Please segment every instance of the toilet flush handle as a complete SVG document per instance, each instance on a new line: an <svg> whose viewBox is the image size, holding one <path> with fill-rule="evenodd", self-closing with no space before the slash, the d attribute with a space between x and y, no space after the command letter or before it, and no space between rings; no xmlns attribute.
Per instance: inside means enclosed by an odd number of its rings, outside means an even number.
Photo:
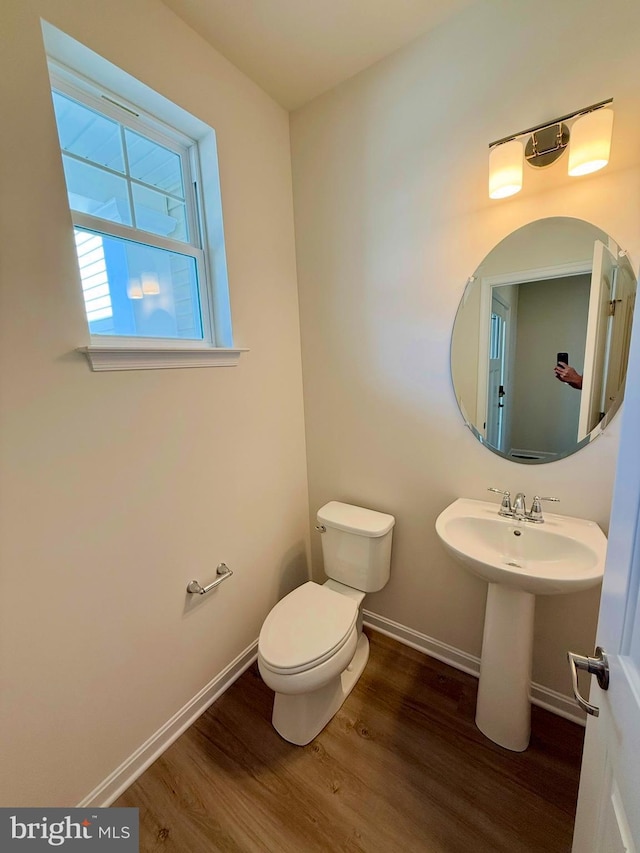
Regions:
<svg viewBox="0 0 640 853"><path fill-rule="evenodd" d="M322 533L326 532L326 528L325 525L315 525L315 529L320 532Z"/></svg>

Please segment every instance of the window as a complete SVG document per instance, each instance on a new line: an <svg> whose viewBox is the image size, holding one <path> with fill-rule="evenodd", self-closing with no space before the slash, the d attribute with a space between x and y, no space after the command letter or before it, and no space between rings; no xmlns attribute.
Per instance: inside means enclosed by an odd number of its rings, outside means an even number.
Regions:
<svg viewBox="0 0 640 853"><path fill-rule="evenodd" d="M123 106L102 99L103 103L81 88L54 78L53 102L74 229L87 318L92 336L111 336L212 342L211 331L207 324L206 274L201 225L192 170L197 169L197 144L193 141L165 135Z"/></svg>
<svg viewBox="0 0 640 853"><path fill-rule="evenodd" d="M231 330L215 136L212 129L46 23L43 29L48 50L54 47L50 61L53 106L58 133L91 347L83 348L95 369L120 369L162 366L199 366L237 363L240 350L233 349ZM90 80L60 62L60 52L68 48L105 76L112 86ZM94 364L92 353L118 350L118 357L101 367ZM125 350L134 355L137 349L144 356L133 365L121 356ZM118 96L112 81L121 82L127 98ZM167 116L179 116L175 124L167 121ZM158 359L148 358L153 352L163 353ZM145 99L152 105L148 113L144 108ZM131 94L141 99L132 103Z"/></svg>

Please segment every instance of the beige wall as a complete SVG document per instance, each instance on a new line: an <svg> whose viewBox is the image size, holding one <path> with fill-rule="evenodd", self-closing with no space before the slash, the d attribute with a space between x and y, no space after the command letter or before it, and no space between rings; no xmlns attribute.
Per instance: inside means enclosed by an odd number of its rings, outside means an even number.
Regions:
<svg viewBox="0 0 640 853"><path fill-rule="evenodd" d="M640 50L640 5L618 0L605 5L595 0L542 0L534 5L497 0L477 3L450 22L292 115L292 152L311 512L331 497L362 504L396 515L392 576L387 588L366 600L368 609L472 654L480 653L486 587L445 555L433 528L438 513L457 496L485 499L487 486L560 496L562 513L594 519L607 529L619 423L578 454L548 465L526 466L498 458L475 441L459 414L450 379L449 344L455 313L467 279L494 245L516 228L541 217L568 216L586 219L609 233L627 249L635 266L640 258ZM510 200L490 201L487 194L488 142L613 95L616 113L611 164L605 171L578 180L566 177L566 159L539 173L526 169L524 191ZM591 650L599 595L598 590L537 601L534 680L567 695L570 691L565 650ZM322 576L318 537L313 538L314 572Z"/></svg>
<svg viewBox="0 0 640 853"><path fill-rule="evenodd" d="M75 805L256 638L264 616L279 597L307 577L308 514L293 226L288 115L155 0L4 0L1 13L0 87L3 116L0 251L1 266L0 625L1 738L0 805ZM74 347L88 342L40 30L41 16L212 126L217 130L235 342L251 350L235 368L93 373ZM184 587L193 578L209 583L221 559L236 573L214 593L188 605Z"/></svg>
<svg viewBox="0 0 640 853"><path fill-rule="evenodd" d="M584 275L518 284L517 336L513 383L513 395L511 447L557 453L571 452L577 441L581 394L569 385L558 381L553 372L558 351L568 351L570 364L582 375L584 368L584 356L591 281L591 275Z"/></svg>
<svg viewBox="0 0 640 853"><path fill-rule="evenodd" d="M525 227L510 234L492 250L479 266L476 275L487 277L574 263L583 263L591 269L594 253L594 240L599 239L607 245L609 235L593 226L587 227L580 218L553 217L530 222ZM558 177L565 164L563 159L554 173ZM537 176L531 173L530 178L534 182ZM574 216L580 217L579 210Z"/></svg>

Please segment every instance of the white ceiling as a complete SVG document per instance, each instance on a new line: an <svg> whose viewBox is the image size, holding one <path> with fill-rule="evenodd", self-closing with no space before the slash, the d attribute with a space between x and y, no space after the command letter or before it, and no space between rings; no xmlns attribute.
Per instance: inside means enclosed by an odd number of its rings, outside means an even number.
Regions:
<svg viewBox="0 0 640 853"><path fill-rule="evenodd" d="M433 28L471 4L472 0L164 0L162 1L213 46L287 109L295 109Z"/></svg>

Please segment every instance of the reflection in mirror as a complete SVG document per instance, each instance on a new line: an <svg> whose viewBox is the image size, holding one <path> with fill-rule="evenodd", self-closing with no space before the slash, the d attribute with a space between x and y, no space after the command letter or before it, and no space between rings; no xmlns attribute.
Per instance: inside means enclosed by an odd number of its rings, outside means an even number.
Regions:
<svg viewBox="0 0 640 853"><path fill-rule="evenodd" d="M496 453L517 462L538 463L553 461L575 452L601 432L622 403L637 282L628 257L606 233L582 220L559 217L535 221L510 234L490 252L468 281L455 319L451 352L452 377L457 400L465 420L479 440Z"/></svg>

